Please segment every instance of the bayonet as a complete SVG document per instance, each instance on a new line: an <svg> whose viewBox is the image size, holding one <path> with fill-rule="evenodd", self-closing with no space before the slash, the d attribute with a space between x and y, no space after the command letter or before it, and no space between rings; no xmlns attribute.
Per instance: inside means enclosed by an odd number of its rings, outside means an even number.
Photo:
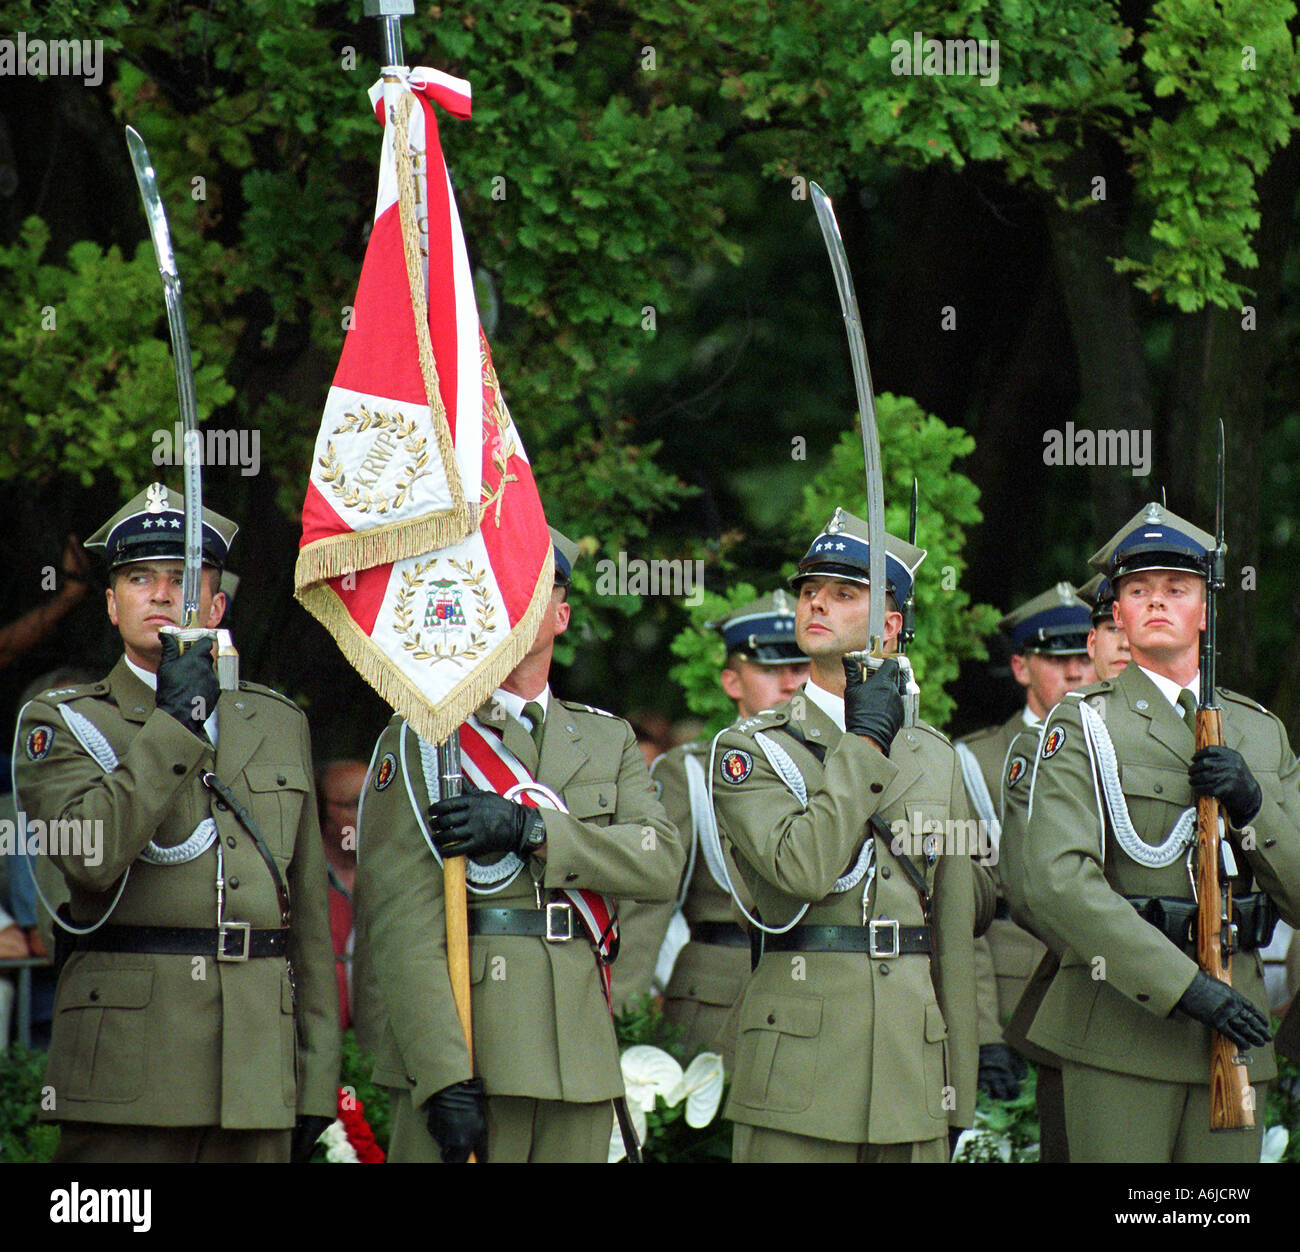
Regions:
<svg viewBox="0 0 1300 1252"><path fill-rule="evenodd" d="M199 619L202 561L202 443L197 427L196 399L191 352L182 299L182 286L170 238L168 223L158 188L154 167L143 138L132 126L126 126L126 138L162 282L172 351L182 429L185 518L181 621L179 627L164 627L165 632L176 634L181 652L202 638L212 638L219 683L224 690L238 688L238 657L228 631L202 628Z"/></svg>
<svg viewBox="0 0 1300 1252"><path fill-rule="evenodd" d="M914 579L908 596L902 607L903 624L899 635L899 652L904 654L913 641L915 634L915 581ZM918 480L914 475L909 516L909 531L908 542L915 548L917 544L919 492Z"/></svg>

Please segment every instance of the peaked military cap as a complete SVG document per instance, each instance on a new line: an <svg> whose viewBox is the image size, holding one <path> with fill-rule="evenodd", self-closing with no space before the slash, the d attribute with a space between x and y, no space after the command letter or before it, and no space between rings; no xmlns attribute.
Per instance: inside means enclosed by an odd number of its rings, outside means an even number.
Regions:
<svg viewBox="0 0 1300 1252"><path fill-rule="evenodd" d="M553 527L547 527L553 543L555 572L554 581L556 586L567 587L571 584L572 568L581 555L580 546Z"/></svg>
<svg viewBox="0 0 1300 1252"><path fill-rule="evenodd" d="M1080 598L1072 584L1063 580L1047 591L1035 597L1002 618L998 627L1009 639L1014 653L1032 652L1050 655L1068 655L1086 652L1086 639L1091 626L1091 606Z"/></svg>
<svg viewBox="0 0 1300 1252"><path fill-rule="evenodd" d="M1123 576L1142 570L1174 570L1189 571L1204 576L1207 557L1216 548L1215 537L1193 525L1156 502L1152 502L1127 523L1088 561L1091 567L1104 573L1115 583Z"/></svg>
<svg viewBox="0 0 1300 1252"><path fill-rule="evenodd" d="M789 581L792 587L798 587L803 579L812 575L826 575L865 585L870 585L868 532L866 522L838 507L798 565L797 572ZM916 570L925 558L926 551L887 533L885 539L886 553L885 566L887 586L900 605L911 595Z"/></svg>
<svg viewBox="0 0 1300 1252"><path fill-rule="evenodd" d="M784 591L779 589L751 603L738 607L719 619L706 623L707 628L720 631L728 654L738 653L761 665L781 665L807 661L795 640L794 600Z"/></svg>
<svg viewBox="0 0 1300 1252"><path fill-rule="evenodd" d="M1106 621L1113 620L1113 607L1116 597L1110 580L1103 574L1099 574L1078 590L1078 595L1091 605L1091 620L1094 625Z"/></svg>
<svg viewBox="0 0 1300 1252"><path fill-rule="evenodd" d="M156 481L127 503L84 542L86 549L103 553L111 569L136 561L162 558L183 560L185 555L185 528L184 497ZM202 554L204 563L223 568L238 528L234 522L204 507L202 517Z"/></svg>

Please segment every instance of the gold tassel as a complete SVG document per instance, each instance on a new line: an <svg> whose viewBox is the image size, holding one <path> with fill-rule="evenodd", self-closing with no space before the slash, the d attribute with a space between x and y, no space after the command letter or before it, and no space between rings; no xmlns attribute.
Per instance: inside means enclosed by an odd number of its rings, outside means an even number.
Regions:
<svg viewBox="0 0 1300 1252"><path fill-rule="evenodd" d="M313 585L343 575L359 572L377 565L397 562L459 544L477 528L476 510L462 509L429 514L407 521L389 523L361 531L325 536L300 550L295 567L295 592L299 594Z"/></svg>
<svg viewBox="0 0 1300 1252"><path fill-rule="evenodd" d="M428 306L414 189L413 161L409 139L409 118L415 103L415 96L408 91L403 97L397 113L396 159L399 194L399 210L408 280L416 328L419 363L430 410L430 419L443 463L447 483L455 506L464 508L465 497L444 404L439 391L437 370L428 329Z"/></svg>

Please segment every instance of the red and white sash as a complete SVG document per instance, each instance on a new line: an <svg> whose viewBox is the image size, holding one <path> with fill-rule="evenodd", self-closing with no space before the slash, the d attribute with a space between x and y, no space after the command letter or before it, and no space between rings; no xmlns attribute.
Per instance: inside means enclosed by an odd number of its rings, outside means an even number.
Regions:
<svg viewBox="0 0 1300 1252"><path fill-rule="evenodd" d="M560 798L537 781L524 765L505 745L500 736L471 717L460 726L461 765L464 774L478 789L504 796L514 788L531 787L542 793L547 806L566 812ZM585 889L558 889L574 909L598 954L605 997L610 1000L611 963L616 956L619 934L616 903L613 898ZM532 808L540 807L534 791L521 791L509 797L516 802Z"/></svg>

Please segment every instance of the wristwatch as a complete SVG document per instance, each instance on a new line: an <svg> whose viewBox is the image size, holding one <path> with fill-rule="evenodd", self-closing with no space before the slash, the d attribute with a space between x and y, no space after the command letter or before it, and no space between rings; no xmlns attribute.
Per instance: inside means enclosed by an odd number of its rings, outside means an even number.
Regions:
<svg viewBox="0 0 1300 1252"><path fill-rule="evenodd" d="M545 826L541 815L535 811L531 815L524 836L520 851L522 855L527 856L539 850L546 843L547 837Z"/></svg>

